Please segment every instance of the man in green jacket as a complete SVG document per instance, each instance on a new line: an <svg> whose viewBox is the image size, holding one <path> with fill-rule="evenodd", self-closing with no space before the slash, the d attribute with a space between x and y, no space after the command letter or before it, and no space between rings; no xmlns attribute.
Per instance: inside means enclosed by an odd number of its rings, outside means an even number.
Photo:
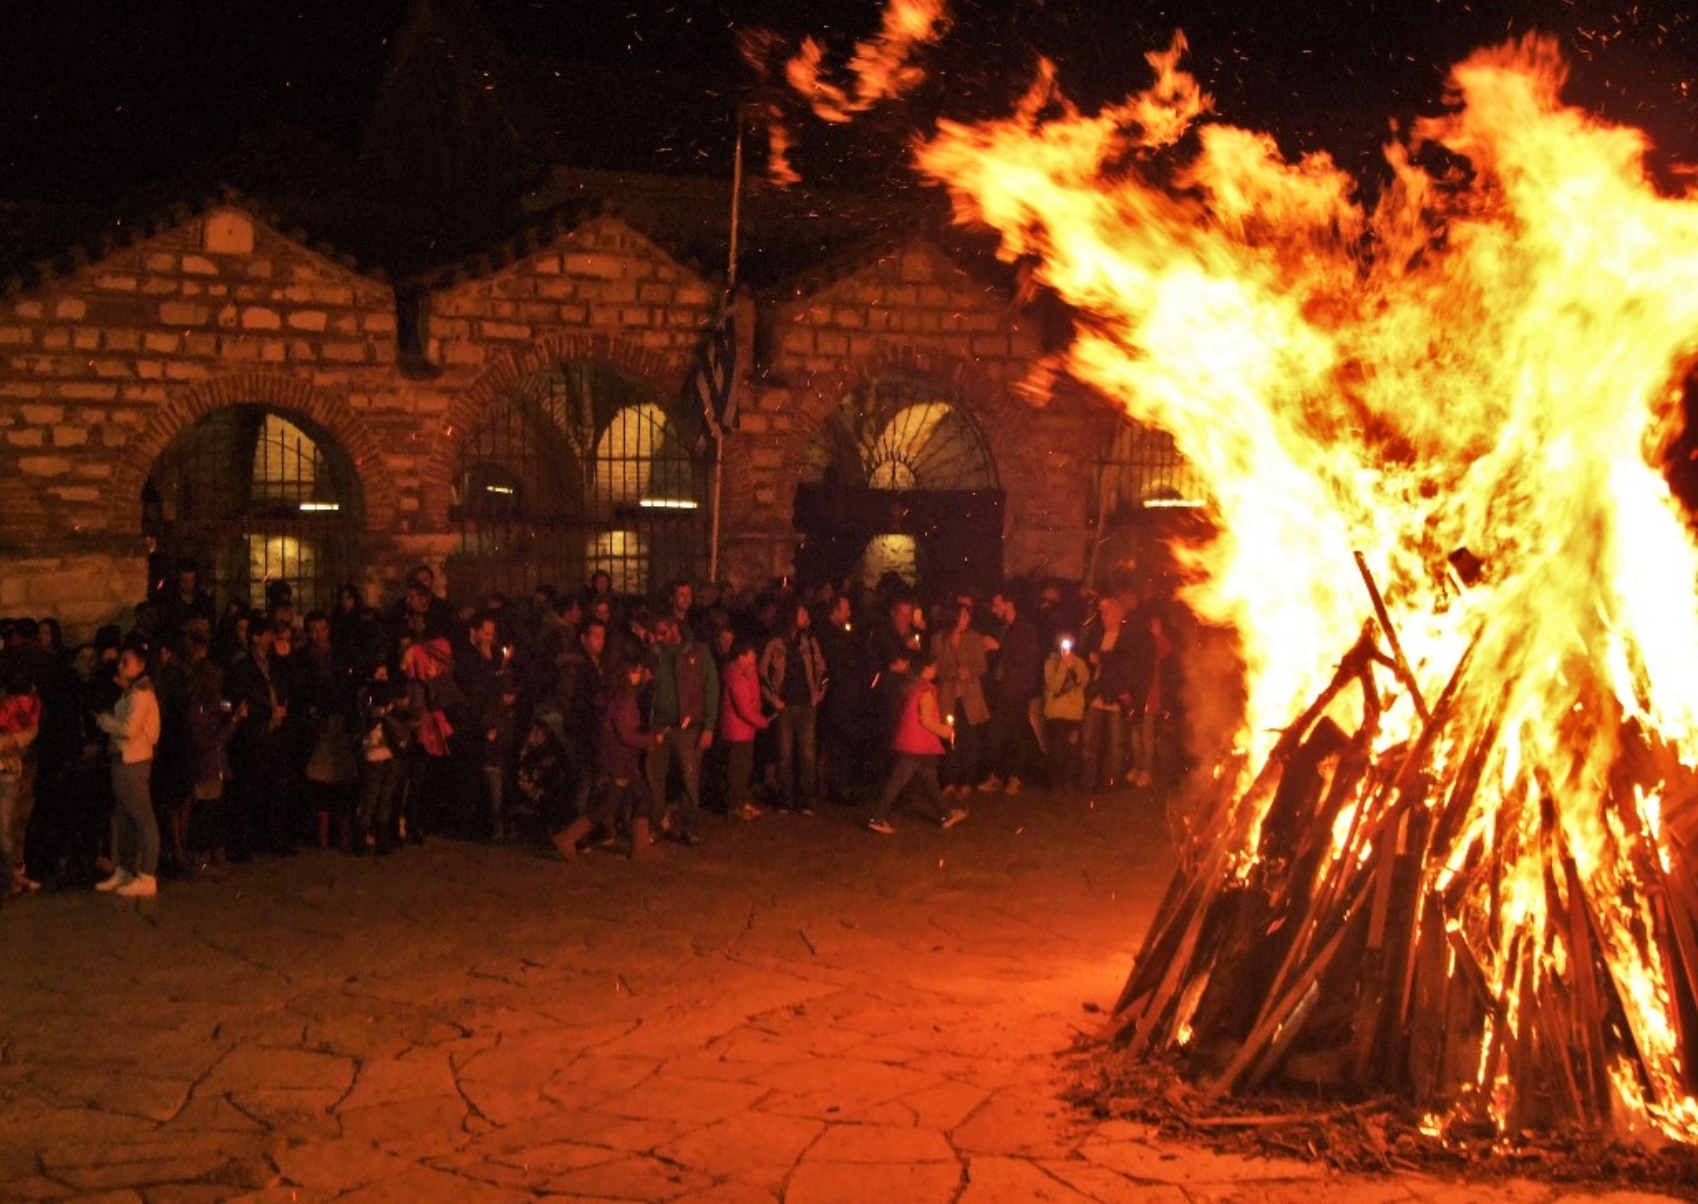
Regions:
<svg viewBox="0 0 1698 1204"><path fill-rule="evenodd" d="M664 808L669 770L676 764L683 796L677 808L675 830L680 840L689 845L699 844L700 793L702 756L711 745L717 724L720 695L719 675L711 651L669 613L652 620L654 643L651 665L654 681L649 724L655 742L648 752L646 770L652 797L657 807Z"/></svg>

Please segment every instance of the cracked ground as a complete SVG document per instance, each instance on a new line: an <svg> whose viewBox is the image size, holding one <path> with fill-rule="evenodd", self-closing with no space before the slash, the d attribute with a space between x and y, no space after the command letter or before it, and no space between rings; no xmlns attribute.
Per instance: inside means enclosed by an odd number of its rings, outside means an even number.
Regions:
<svg viewBox="0 0 1698 1204"><path fill-rule="evenodd" d="M1299 1201L1443 1202L1578 1199L1544 1184L1339 1176L1318 1165L1241 1157L1167 1142L1139 1125L1090 1119L1061 1102L1067 1047L1111 1006L1172 867L1165 816L1139 796L1030 795L975 799L971 820L946 834L909 820L889 839L865 834L846 810L711 824L707 845L636 864L603 852L572 866L530 850L435 841L374 862L320 852L244 866L226 882L171 884L140 906L88 893L31 898L0 910L0 1200L670 1201L725 1204Z"/></svg>

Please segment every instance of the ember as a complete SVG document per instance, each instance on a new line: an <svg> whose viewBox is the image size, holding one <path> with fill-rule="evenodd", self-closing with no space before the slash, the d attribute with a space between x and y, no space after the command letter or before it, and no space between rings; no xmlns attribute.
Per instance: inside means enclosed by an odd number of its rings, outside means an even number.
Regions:
<svg viewBox="0 0 1698 1204"><path fill-rule="evenodd" d="M1432 1109L1435 1124L1514 1130L1582 1125L1689 1140L1698 1135L1692 1076L1698 1026L1698 900L1685 847L1698 812L1691 765L1698 764L1698 552L1658 466L1680 423L1679 386L1698 347L1698 199L1660 195L1646 177L1646 139L1562 104L1566 68L1553 43L1532 39L1478 53L1452 72L1455 107L1387 147L1392 182L1371 209L1324 154L1287 163L1270 137L1205 120L1210 101L1180 65L1183 42L1149 58L1159 80L1146 94L1090 115L1069 104L1046 69L1012 118L974 125L946 123L916 151L920 169L949 188L959 222L985 225L1081 316L1065 368L1173 436L1210 482L1224 534L1187 554L1193 610L1239 634L1246 669L1247 711L1192 826L1193 843L1114 1011L1110 1031L1133 1052L1181 1051L1216 1093L1293 1080L1402 1092Z"/></svg>

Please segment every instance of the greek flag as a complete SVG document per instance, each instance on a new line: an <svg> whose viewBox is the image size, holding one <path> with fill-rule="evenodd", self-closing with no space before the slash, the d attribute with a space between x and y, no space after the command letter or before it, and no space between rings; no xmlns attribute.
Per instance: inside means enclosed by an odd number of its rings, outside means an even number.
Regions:
<svg viewBox="0 0 1698 1204"><path fill-rule="evenodd" d="M703 340L689 387L703 414L707 427L715 439L722 438L725 432L737 428L737 403L735 394L736 348L735 314L728 304L722 311L719 319Z"/></svg>

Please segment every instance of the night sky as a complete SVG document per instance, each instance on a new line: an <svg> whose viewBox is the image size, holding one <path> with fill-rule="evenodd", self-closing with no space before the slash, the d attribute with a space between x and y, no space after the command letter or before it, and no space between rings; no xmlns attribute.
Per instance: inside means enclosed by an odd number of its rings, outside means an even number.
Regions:
<svg viewBox="0 0 1698 1204"><path fill-rule="evenodd" d="M1572 96L1618 120L1646 127L1667 155L1698 160L1698 24L1679 2L1604 5L1580 0L1323 0L1307 5L1258 0L1151 3L1120 0L982 0L958 5L954 35L928 57L934 76L903 111L880 114L861 134L899 146L912 123L946 112L967 117L999 111L1026 80L1036 53L1057 59L1067 89L1088 103L1118 96L1148 81L1142 56L1182 27L1191 39L1194 66L1225 119L1275 131L1290 150L1330 149L1349 166L1366 169L1389 124L1439 103L1446 67L1471 48L1534 29L1555 33L1576 63ZM185 174L247 137L288 124L343 148L354 144L382 77L394 35L417 0L7 0L0 8L0 197L77 201L116 195ZM877 27L879 4L869 0L480 0L490 25L513 54L614 80L631 106L659 106L659 114L627 131L617 113L559 115L595 165L718 174L725 170L728 114L754 83L735 51L734 29L751 26L824 34L840 52Z"/></svg>

